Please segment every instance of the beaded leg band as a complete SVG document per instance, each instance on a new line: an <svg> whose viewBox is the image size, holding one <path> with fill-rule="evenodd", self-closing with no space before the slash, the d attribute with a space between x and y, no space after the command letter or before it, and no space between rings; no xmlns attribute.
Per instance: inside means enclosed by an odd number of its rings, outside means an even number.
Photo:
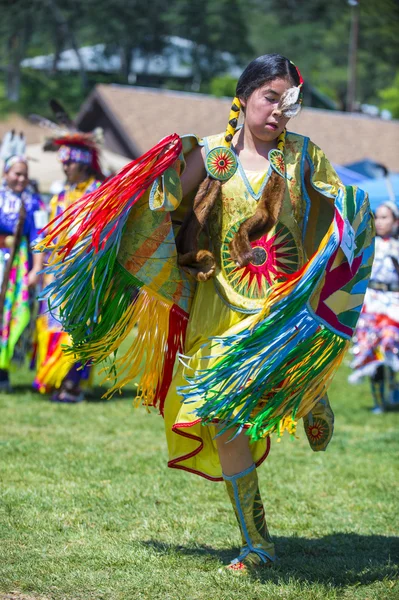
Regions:
<svg viewBox="0 0 399 600"><path fill-rule="evenodd" d="M232 503L241 532L243 546L238 557L227 567L229 570L245 572L249 568L265 565L269 566L275 559L274 545L270 538L266 523L264 510L259 491L257 473L254 463L251 467L234 476L223 475L229 496Z"/></svg>

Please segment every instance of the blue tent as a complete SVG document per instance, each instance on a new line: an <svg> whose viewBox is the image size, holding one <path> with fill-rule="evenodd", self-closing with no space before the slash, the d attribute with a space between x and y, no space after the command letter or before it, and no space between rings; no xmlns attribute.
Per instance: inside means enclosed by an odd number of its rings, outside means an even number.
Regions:
<svg viewBox="0 0 399 600"><path fill-rule="evenodd" d="M379 205L391 199L390 187L395 198L396 203L399 207L399 174L391 174L387 178L383 177L374 179L365 179L355 184L360 188L368 193L372 210L374 211Z"/></svg>
<svg viewBox="0 0 399 600"><path fill-rule="evenodd" d="M365 176L344 166L333 164L334 168L343 184L346 185L357 185L359 181L363 181Z"/></svg>
<svg viewBox="0 0 399 600"><path fill-rule="evenodd" d="M387 174L388 170L383 164L374 161L370 159L365 159L360 161L359 161L345 165L345 167L353 172L354 171L360 175L361 175L362 179L369 178L373 179L383 177Z"/></svg>

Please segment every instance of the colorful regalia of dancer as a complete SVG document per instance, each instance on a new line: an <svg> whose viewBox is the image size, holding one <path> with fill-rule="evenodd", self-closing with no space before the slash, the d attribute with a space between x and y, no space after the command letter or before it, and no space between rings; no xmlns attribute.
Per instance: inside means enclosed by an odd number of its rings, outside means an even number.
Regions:
<svg viewBox="0 0 399 600"><path fill-rule="evenodd" d="M83 366L63 352L62 348L70 343L70 337L62 328L57 314L48 310L48 299L42 299L40 310L40 314L37 320L36 337L36 375L33 386L42 393L51 393L51 401L73 403L81 401L83 397L82 387L89 382L91 372L90 365ZM82 133L69 133L52 139L45 144L45 149L57 150L67 181L63 190L50 201L50 221L52 221L65 210L72 206L85 195L97 189L103 177L99 161L99 151L93 135ZM49 278L46 274L44 284L49 285ZM63 238L61 236L58 242L61 243Z"/></svg>
<svg viewBox="0 0 399 600"><path fill-rule="evenodd" d="M353 350L354 358L351 365L354 370L349 379L354 384L366 376L370 377L371 387L374 404L372 411L379 414L393 405L399 406L399 389L395 375L399 370L399 240L394 236L398 229L399 221L399 207L394 203L390 201L378 207L376 214L376 230L375 257L372 269L370 282L365 297L364 307L357 326Z"/></svg>
<svg viewBox="0 0 399 600"><path fill-rule="evenodd" d="M116 378L109 395L133 379L138 382L136 403L157 407L164 417L169 453L169 466L194 473L213 481L225 481L242 536L241 553L228 568L242 573L257 565L270 565L275 559L274 546L267 529L256 469L268 455L271 435L281 436L284 430L294 433L298 419L304 418L306 433L314 450L324 450L332 436L333 416L325 392L349 345L361 309L373 255L373 227L367 199L362 190L344 187L321 150L306 137L285 131L289 118L300 110L302 78L294 65L281 55L267 55L254 60L241 75L225 133L204 138L170 135L104 185L58 218L43 246L51 248L57 235L67 241L54 247L48 271L56 277L48 292L65 328L74 340L69 352L84 361L108 362L109 379ZM131 344L125 355L116 354L122 342ZM237 129L240 110L244 113L244 127Z"/></svg>
<svg viewBox="0 0 399 600"><path fill-rule="evenodd" d="M38 273L42 267L42 256L32 253L31 247L38 237L38 233L41 227L40 217L44 210L40 197L30 186L28 176L28 164L25 156L8 156L4 166L3 179L0 185L0 281L1 285L0 300L1 341L0 354L0 391L10 391L9 372L12 360L15 355L17 345L29 325L31 308L30 295L34 295L34 290L38 282Z"/></svg>

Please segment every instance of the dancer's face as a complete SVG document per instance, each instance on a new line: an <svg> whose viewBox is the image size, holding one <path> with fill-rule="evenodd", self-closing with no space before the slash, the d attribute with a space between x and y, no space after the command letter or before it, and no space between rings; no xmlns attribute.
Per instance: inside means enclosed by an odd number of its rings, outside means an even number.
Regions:
<svg viewBox="0 0 399 600"><path fill-rule="evenodd" d="M262 141L269 142L277 138L282 132L289 121L289 117L283 117L278 108L279 101L283 93L293 85L289 79L285 78L277 78L267 82L253 92L250 97L246 100L240 98L240 101L245 110L245 127L248 127L254 137Z"/></svg>
<svg viewBox="0 0 399 600"><path fill-rule="evenodd" d="M392 211L386 206L380 206L376 211L375 223L376 227L376 231L377 235L384 237L385 236L389 236L393 234L397 221Z"/></svg>
<svg viewBox="0 0 399 600"><path fill-rule="evenodd" d="M79 163L71 161L67 161L69 162L63 163L63 169L67 179L67 182L71 185L77 184L82 182L88 179L88 175L87 170L85 166Z"/></svg>
<svg viewBox="0 0 399 600"><path fill-rule="evenodd" d="M4 176L7 185L13 192L18 193L22 193L26 187L28 183L28 168L25 163L19 162L21 163L15 163Z"/></svg>

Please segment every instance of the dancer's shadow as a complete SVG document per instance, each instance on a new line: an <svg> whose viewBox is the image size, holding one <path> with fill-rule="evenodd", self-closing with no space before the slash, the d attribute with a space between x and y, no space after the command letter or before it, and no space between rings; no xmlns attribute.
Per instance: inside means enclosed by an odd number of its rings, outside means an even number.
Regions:
<svg viewBox="0 0 399 600"><path fill-rule="evenodd" d="M125 400L133 400L136 395L136 388L123 388L121 392L117 392L111 397L105 398L104 396L107 391L106 387L96 385L84 391L85 401L92 403L99 403ZM22 382L20 383L12 383L12 392L17 395L34 394L37 399L44 402L48 402L52 394L42 394L32 386L32 382Z"/></svg>
<svg viewBox="0 0 399 600"><path fill-rule="evenodd" d="M24 394L31 393L35 394L37 392L36 391L33 387L31 382L25 382L25 381L18 383L15 382L15 375L12 379L11 383L12 391L13 394Z"/></svg>
<svg viewBox="0 0 399 600"><path fill-rule="evenodd" d="M84 391L85 398L87 402L95 403L108 402L126 400L133 400L136 396L136 388L123 388L120 392L118 391L113 395L109 397L104 397L107 392L107 388L100 386L94 386Z"/></svg>
<svg viewBox="0 0 399 600"><path fill-rule="evenodd" d="M279 560L272 569L258 569L253 576L262 582L287 583L294 579L299 582L328 584L338 588L354 585L365 585L388 578L393 579L398 577L399 538L379 535L364 536L353 533L336 533L317 539L311 539L295 537L278 537L274 538ZM199 556L213 556L225 564L237 555L228 550L216 550L203 545L195 547L170 545L151 540L141 543L160 553L178 552L184 555Z"/></svg>

